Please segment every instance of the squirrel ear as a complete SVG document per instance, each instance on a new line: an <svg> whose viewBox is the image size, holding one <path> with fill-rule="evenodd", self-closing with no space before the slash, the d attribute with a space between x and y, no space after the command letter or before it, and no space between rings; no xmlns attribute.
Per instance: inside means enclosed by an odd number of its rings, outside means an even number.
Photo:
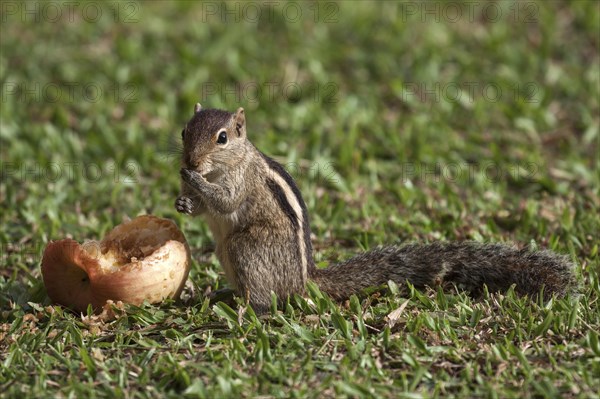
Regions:
<svg viewBox="0 0 600 399"><path fill-rule="evenodd" d="M194 107L194 113L197 113L201 111L202 107L200 103L196 103Z"/></svg>
<svg viewBox="0 0 600 399"><path fill-rule="evenodd" d="M236 130L238 137L246 136L246 125L244 109L241 107L236 110L235 116Z"/></svg>

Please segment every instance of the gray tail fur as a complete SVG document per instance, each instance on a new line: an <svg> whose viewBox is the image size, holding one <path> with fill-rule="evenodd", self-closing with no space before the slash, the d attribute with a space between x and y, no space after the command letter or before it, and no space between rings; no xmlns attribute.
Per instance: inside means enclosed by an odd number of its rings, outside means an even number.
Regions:
<svg viewBox="0 0 600 399"><path fill-rule="evenodd" d="M391 280L401 285L407 281L417 287L434 286L443 283L452 283L474 294L480 293L485 284L490 291L504 291L514 284L516 293L533 297L543 292L544 298L548 299L554 295L562 297L578 288L573 265L566 256L556 254L547 250L535 251L528 249L521 249L501 244L485 244L474 242L462 242L446 243L439 242L428 244L414 244L378 248L327 268L314 270L311 277L321 289L335 299L344 299L366 288L380 286Z"/></svg>

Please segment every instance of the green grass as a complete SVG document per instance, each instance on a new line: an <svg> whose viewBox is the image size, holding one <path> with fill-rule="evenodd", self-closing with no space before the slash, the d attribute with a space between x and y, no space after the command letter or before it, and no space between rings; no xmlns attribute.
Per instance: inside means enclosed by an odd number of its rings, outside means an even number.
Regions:
<svg viewBox="0 0 600 399"><path fill-rule="evenodd" d="M62 22L54 21L55 12L44 3L28 3L41 17L24 12L22 3L2 2L0 48L1 111L0 134L2 156L0 258L0 396L5 397L442 397L597 397L600 384L599 225L600 5L595 1L503 2L482 17L483 8L462 2L462 18L435 1L433 14L424 14L423 4L388 1L381 3L296 3L302 16L278 3L253 23L256 10L231 2L224 22L221 3L167 2L120 3L110 6L95 2L75 6L72 20L64 7ZM489 295L475 301L463 293L395 287L334 304L311 286L309 298L291 298L288 306L260 319L249 309L207 304L201 293L224 286L224 276L210 248L211 238L205 223L178 215L172 206L178 192L178 158L171 148L199 98L205 107L246 108L250 138L258 147L288 166L298 181L311 215L317 261L325 265L386 242L472 239L530 244L568 254L576 262L582 285L580 297L540 303L508 293ZM124 217L147 213L173 219L181 226L195 254L190 279L196 291L187 302L125 309L112 321L72 314L48 302L40 275L41 252L49 240L71 237L80 240L100 238ZM94 20L94 5L104 12Z"/></svg>

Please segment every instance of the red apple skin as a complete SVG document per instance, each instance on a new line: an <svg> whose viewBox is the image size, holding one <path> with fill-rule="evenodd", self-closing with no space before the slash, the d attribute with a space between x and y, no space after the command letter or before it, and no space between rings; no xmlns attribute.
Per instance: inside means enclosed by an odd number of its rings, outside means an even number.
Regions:
<svg viewBox="0 0 600 399"><path fill-rule="evenodd" d="M90 277L86 269L94 269L99 268L98 261L89 256L81 247L78 242L71 239L64 239L49 243L44 252L42 263L42 274L47 293L52 301L79 312L85 312L89 303L95 308L102 305L93 300Z"/></svg>

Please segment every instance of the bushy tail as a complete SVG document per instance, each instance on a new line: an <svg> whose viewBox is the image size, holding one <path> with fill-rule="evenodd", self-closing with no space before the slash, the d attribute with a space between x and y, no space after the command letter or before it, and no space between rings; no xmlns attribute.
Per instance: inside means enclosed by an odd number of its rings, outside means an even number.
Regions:
<svg viewBox="0 0 600 399"><path fill-rule="evenodd" d="M459 287L476 294L480 293L485 283L490 291L503 291L515 284L515 291L524 295L535 296L543 291L544 298L548 299L553 295L560 297L576 290L577 284L573 264L564 256L548 251L534 251L527 249L519 249L501 244L483 244L475 242L465 242L443 243L439 242L430 244L413 244L380 248L357 256L346 261L326 268L313 271L311 278L325 292L335 299L344 299L366 288L380 286L390 280L402 285L407 281L418 287L433 286L446 282L454 283Z"/></svg>

